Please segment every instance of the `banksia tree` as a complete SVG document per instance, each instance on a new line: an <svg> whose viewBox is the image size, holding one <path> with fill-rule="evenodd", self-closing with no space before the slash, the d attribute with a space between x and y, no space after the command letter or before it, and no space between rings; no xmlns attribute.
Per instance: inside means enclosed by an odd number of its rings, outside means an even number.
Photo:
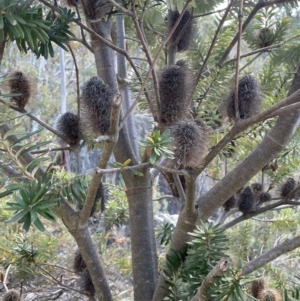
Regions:
<svg viewBox="0 0 300 301"><path fill-rule="evenodd" d="M224 210L227 211L228 211L235 207L237 202L236 197L235 195L234 195L230 197L223 205Z"/></svg>
<svg viewBox="0 0 300 301"><path fill-rule="evenodd" d="M177 47L177 51L179 52L187 50L189 48L192 38L193 22L191 12L187 10L184 13L181 20L175 30L170 40L171 43L175 43L178 39ZM178 11L174 11L170 11L169 14L169 21L168 23L169 31L172 29L178 19L180 15Z"/></svg>
<svg viewBox="0 0 300 301"><path fill-rule="evenodd" d="M263 301L280 301L281 299L280 295L276 290L272 289L268 289L261 291L258 295L258 300Z"/></svg>
<svg viewBox="0 0 300 301"><path fill-rule="evenodd" d="M251 117L258 113L260 109L261 105L262 92L255 78L250 75L246 75L239 80L238 91L238 106L240 119L246 119ZM235 107L235 99L234 86L229 95L225 100L224 106L223 111L224 109L223 115L231 120L235 120L236 116Z"/></svg>
<svg viewBox="0 0 300 301"><path fill-rule="evenodd" d="M5 293L3 297L3 301L22 301L22 299L19 292L15 290L11 289L12 290L9 290Z"/></svg>
<svg viewBox="0 0 300 301"><path fill-rule="evenodd" d="M296 188L296 180L295 182L294 178L288 178L288 180L282 185L281 190L281 194L280 192L281 197L286 197L290 192Z"/></svg>
<svg viewBox="0 0 300 301"><path fill-rule="evenodd" d="M94 296L95 292L95 289L90 276L88 269L87 268L83 270L80 275L80 285L81 289L88 293L90 296Z"/></svg>
<svg viewBox="0 0 300 301"><path fill-rule="evenodd" d="M11 101L17 106L22 109L28 104L31 94L31 86L30 82L28 78L23 72L19 71L15 71L9 75L8 86L10 90L10 93L21 93L21 95L11 97Z"/></svg>
<svg viewBox="0 0 300 301"><path fill-rule="evenodd" d="M193 122L189 122L181 121L173 127L171 131L171 135L174 139L175 151L174 150L175 163L176 167L181 167L185 168L188 167L195 168L200 166L203 159L207 153L208 145L208 129L202 121Z"/></svg>
<svg viewBox="0 0 300 301"><path fill-rule="evenodd" d="M110 87L103 82L102 79L97 76L93 76L87 81L84 84L81 88L82 89L81 98L81 125L84 132L92 130L95 135L102 135L107 133L110 125L110 118L112 102L114 94Z"/></svg>
<svg viewBox="0 0 300 301"><path fill-rule="evenodd" d="M242 192L239 199L239 212L240 210L243 214L247 214L252 212L253 211L254 203L254 196L252 188L249 186L247 186Z"/></svg>
<svg viewBox="0 0 300 301"><path fill-rule="evenodd" d="M257 299L259 295L262 291L266 289L266 283L265 278L262 278L252 281L249 288L250 292L250 293L253 297Z"/></svg>
<svg viewBox="0 0 300 301"><path fill-rule="evenodd" d="M76 273L80 273L81 272L85 269L86 269L86 265L79 250L78 249L75 253L73 265L73 268Z"/></svg>
<svg viewBox="0 0 300 301"><path fill-rule="evenodd" d="M59 133L64 137L64 141L70 145L70 146L74 146L79 145L80 140L82 135L81 134L78 120L78 116L76 114L69 112L67 112L62 115L58 119L56 127Z"/></svg>
<svg viewBox="0 0 300 301"><path fill-rule="evenodd" d="M159 82L160 102L161 100L160 109L160 120L163 124L168 126L172 125L177 122L183 120L188 116L190 104L190 99L189 94L191 82L190 70L184 61L179 61L174 65L168 66L162 71Z"/></svg>

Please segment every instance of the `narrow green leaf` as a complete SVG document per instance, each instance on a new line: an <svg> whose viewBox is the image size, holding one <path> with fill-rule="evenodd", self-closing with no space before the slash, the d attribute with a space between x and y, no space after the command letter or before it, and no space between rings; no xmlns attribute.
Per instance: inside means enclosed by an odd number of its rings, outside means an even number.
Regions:
<svg viewBox="0 0 300 301"><path fill-rule="evenodd" d="M30 214L27 214L27 215L23 223L23 228L27 233L29 229L31 224L31 218Z"/></svg>
<svg viewBox="0 0 300 301"><path fill-rule="evenodd" d="M34 223L34 224L37 228L39 230L42 232L46 231L45 230L45 229L42 223L38 217L37 218Z"/></svg>
<svg viewBox="0 0 300 301"><path fill-rule="evenodd" d="M0 13L0 29L3 29L4 28L4 24L3 17L2 13Z"/></svg>
<svg viewBox="0 0 300 301"><path fill-rule="evenodd" d="M17 214L13 216L13 217L8 220L5 221L5 223L9 223L17 221L22 218L28 213L29 209L25 209L23 210Z"/></svg>

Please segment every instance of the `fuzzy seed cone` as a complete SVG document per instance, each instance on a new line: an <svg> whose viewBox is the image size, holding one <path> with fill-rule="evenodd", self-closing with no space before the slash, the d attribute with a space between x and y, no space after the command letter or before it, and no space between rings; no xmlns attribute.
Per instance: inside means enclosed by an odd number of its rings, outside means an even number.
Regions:
<svg viewBox="0 0 300 301"><path fill-rule="evenodd" d="M267 289L262 291L258 294L258 300L263 301L280 301L281 299L280 294L275 290L271 289Z"/></svg>
<svg viewBox="0 0 300 301"><path fill-rule="evenodd" d="M251 213L253 209L254 205L254 194L252 188L249 186L247 186L243 191L240 196L239 203L239 211L240 211L245 214Z"/></svg>
<svg viewBox="0 0 300 301"><path fill-rule="evenodd" d="M57 122L56 128L60 134L64 137L64 141L70 145L70 146L74 146L79 145L80 140L82 135L79 127L78 118L76 114L69 112L67 112L62 115L59 118Z"/></svg>
<svg viewBox="0 0 300 301"><path fill-rule="evenodd" d="M24 109L26 105L29 101L29 99L31 95L31 87L30 82L26 75L23 72L19 71L15 71L9 75L8 85L10 90L10 93L20 93L23 95L11 97L11 102L12 102L17 106L22 109Z"/></svg>
<svg viewBox="0 0 300 301"><path fill-rule="evenodd" d="M267 202L271 201L271 197L270 193L266 192L260 192L258 195L257 200L261 203Z"/></svg>
<svg viewBox="0 0 300 301"><path fill-rule="evenodd" d="M79 250L78 249L75 253L73 265L73 268L76 273L79 273L83 271L86 267L86 265Z"/></svg>
<svg viewBox="0 0 300 301"><path fill-rule="evenodd" d="M13 290L9 290L4 294L3 299L3 301L22 301L21 297L20 299L20 293L18 291L11 289Z"/></svg>
<svg viewBox="0 0 300 301"><path fill-rule="evenodd" d="M259 278L261 279L254 280L250 285L250 291L251 295L255 298L258 298L259 294L264 290L266 289L266 283L265 278Z"/></svg>
<svg viewBox="0 0 300 301"><path fill-rule="evenodd" d="M173 125L175 123L185 119L189 112L190 104L190 99L189 95L190 87L191 83L192 83L190 70L187 65L182 61L178 61L176 65L168 66L163 70L160 76L159 82L160 102L161 100L160 111L160 115L161 121L164 125L169 126Z"/></svg>
<svg viewBox="0 0 300 301"><path fill-rule="evenodd" d="M247 75L239 80L238 93L238 103L240 119L246 119L252 117L260 111L262 94L261 90L255 78L251 75ZM223 112L223 115L227 116L231 121L235 119L235 101L234 86L228 97L225 101L226 112Z"/></svg>
<svg viewBox="0 0 300 301"><path fill-rule="evenodd" d="M230 197L223 205L225 211L229 211L230 210L236 206L236 196L234 195Z"/></svg>
<svg viewBox="0 0 300 301"><path fill-rule="evenodd" d="M81 87L82 91L81 96L81 121L84 132L88 132L92 131L96 136L106 134L109 128L110 124L110 119L112 103L113 98L114 94L110 87L103 82L98 76L93 76Z"/></svg>
<svg viewBox="0 0 300 301"><path fill-rule="evenodd" d="M287 196L290 192L296 188L296 181L292 178L288 178L288 180L282 185L281 190L281 197L283 197Z"/></svg>
<svg viewBox="0 0 300 301"><path fill-rule="evenodd" d="M251 188L252 188L254 193L258 193L262 191L262 185L259 183L253 183L252 185L251 183Z"/></svg>
<svg viewBox="0 0 300 301"><path fill-rule="evenodd" d="M178 42L177 47L177 51L179 52L187 50L189 48L192 38L193 25L193 21L192 19L190 20L191 16L191 12L189 11L185 11L180 22L174 32L171 38L171 43L174 43L187 23L188 22L189 22L181 37ZM179 16L180 15L178 11L170 11L169 14L169 31L172 29L176 22Z"/></svg>
<svg viewBox="0 0 300 301"><path fill-rule="evenodd" d="M95 289L90 276L88 269L86 268L81 272L80 279L80 284L81 288L91 296L93 296L95 293Z"/></svg>
<svg viewBox="0 0 300 301"><path fill-rule="evenodd" d="M208 145L208 129L202 121L193 122L189 122L181 121L173 127L171 131L171 135L174 139L175 150L174 152L175 162L175 166L184 168L188 167L195 168L199 167L203 159L207 153Z"/></svg>

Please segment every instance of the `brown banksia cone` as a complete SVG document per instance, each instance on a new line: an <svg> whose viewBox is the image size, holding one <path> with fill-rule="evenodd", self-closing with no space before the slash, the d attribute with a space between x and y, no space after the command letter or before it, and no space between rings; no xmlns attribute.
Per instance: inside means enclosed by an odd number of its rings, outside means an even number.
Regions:
<svg viewBox="0 0 300 301"><path fill-rule="evenodd" d="M254 280L250 285L250 293L253 297L257 299L259 295L262 291L266 289L266 287L267 287L265 278L259 278L261 279Z"/></svg>
<svg viewBox="0 0 300 301"><path fill-rule="evenodd" d="M294 178L288 178L286 182L282 185L281 190L281 197L286 197L290 192L296 188L296 180L295 182Z"/></svg>
<svg viewBox="0 0 300 301"><path fill-rule="evenodd" d="M170 42L173 43L177 40L180 34L181 36L179 40L178 39L177 47L177 51L180 52L187 50L189 47L192 39L193 27L193 21L192 17L191 12L187 10L184 13L181 20L178 25L173 34L171 37ZM178 11L177 10L175 11L169 11L169 21L168 23L169 31L172 29L178 19L180 15Z"/></svg>
<svg viewBox="0 0 300 301"><path fill-rule="evenodd" d="M81 272L85 269L86 269L86 265L79 250L77 250L74 255L74 257L73 268L76 273L80 273Z"/></svg>
<svg viewBox="0 0 300 301"><path fill-rule="evenodd" d="M23 72L19 71L14 71L16 72L12 72L9 76L8 83L7 83L11 94L12 93L21 93L21 95L19 96L15 96L11 97L11 102L21 109L24 109L27 104L28 104L30 97L32 93L31 88L32 90L31 84L29 79Z"/></svg>
<svg viewBox="0 0 300 301"><path fill-rule="evenodd" d="M160 121L165 125L169 126L179 121L186 119L189 112L190 104L190 93L189 95L190 87L192 82L190 70L184 61L178 61L175 65L167 66L162 72L160 76L159 82L160 102Z"/></svg>
<svg viewBox="0 0 300 301"><path fill-rule="evenodd" d="M90 274L87 268L80 273L80 285L81 289L88 293L90 296L94 296L95 292L95 289L91 279Z"/></svg>
<svg viewBox="0 0 300 301"><path fill-rule="evenodd" d="M75 114L70 112L66 112L60 116L57 122L56 127L59 133L64 137L64 141L70 145L70 146L74 146L79 145L80 140L82 135L80 129L78 120L78 116Z"/></svg>
<svg viewBox="0 0 300 301"><path fill-rule="evenodd" d="M228 211L235 207L237 202L236 197L235 195L234 195L230 197L223 205L224 210L227 211Z"/></svg>
<svg viewBox="0 0 300 301"><path fill-rule="evenodd" d="M268 202L271 201L272 198L270 193L266 192L260 192L259 194L258 192L257 201L260 203Z"/></svg>
<svg viewBox="0 0 300 301"><path fill-rule="evenodd" d="M252 189L250 186L246 186L248 187L245 187L240 196L239 201L239 211L240 211L244 214L252 213L255 202L254 199L254 194Z"/></svg>
<svg viewBox="0 0 300 301"><path fill-rule="evenodd" d="M246 119L252 117L260 111L262 99L262 93L260 88L255 78L250 75L246 75L239 80L238 91L238 106L240 119ZM224 100L223 114L224 118L226 115L231 121L235 120L236 116L235 105L235 98L234 87L233 87L228 97Z"/></svg>
<svg viewBox="0 0 300 301"><path fill-rule="evenodd" d="M88 132L91 130L96 135L102 135L107 133L110 125L110 119L112 103L113 98L114 94L110 87L104 83L102 79L97 76L93 76L87 81L84 84L81 88L82 89L81 98L81 123L84 130Z"/></svg>
<svg viewBox="0 0 300 301"><path fill-rule="evenodd" d="M256 39L257 41L257 46L260 48L266 47L272 45L274 41L275 37L272 28L268 27L266 27L260 29Z"/></svg>
<svg viewBox="0 0 300 301"><path fill-rule="evenodd" d="M9 290L5 293L3 297L3 301L21 301L23 300L20 295L20 292L17 291L13 289L12 289L10 290Z"/></svg>
<svg viewBox="0 0 300 301"><path fill-rule="evenodd" d="M280 301L281 299L281 297L277 290L271 289L266 289L262 291L258 294L258 300L263 301Z"/></svg>
<svg viewBox="0 0 300 301"><path fill-rule="evenodd" d="M203 159L207 153L208 145L208 129L205 125L203 121L198 120L191 122L182 121L172 127L171 131L171 135L174 139L174 143L175 149L174 153L175 161L175 166L185 168L187 167L196 168L200 166Z"/></svg>

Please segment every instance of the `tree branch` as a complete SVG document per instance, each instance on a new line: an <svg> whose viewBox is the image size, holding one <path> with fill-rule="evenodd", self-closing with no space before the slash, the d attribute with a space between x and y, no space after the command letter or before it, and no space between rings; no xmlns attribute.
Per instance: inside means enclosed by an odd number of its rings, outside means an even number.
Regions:
<svg viewBox="0 0 300 301"><path fill-rule="evenodd" d="M246 29L250 22L254 17L258 11L259 10L264 7L270 6L274 4L278 4L283 3L293 2L295 0L279 0L269 1L259 0L243 24L242 29L242 33ZM224 62L233 48L237 41L238 37L238 32L231 42L228 47L223 53L223 54L219 60L216 64L217 66L222 67L224 66Z"/></svg>
<svg viewBox="0 0 300 301"><path fill-rule="evenodd" d="M190 300L193 301L207 301L207 299L205 296L209 288L210 287L214 284L216 280L215 276L222 276L228 269L230 265L230 261L226 258L222 258L217 264L209 273L205 278L201 285L197 291L196 295Z"/></svg>
<svg viewBox="0 0 300 301"><path fill-rule="evenodd" d="M258 54L262 54L262 53L271 51L271 50L279 48L291 41L300 37L300 34L298 34L283 41L277 44L261 48L257 50L244 54L240 56L241 59L252 55ZM222 66L224 66L232 63L236 61L237 59L236 57L225 62L224 63Z"/></svg>
<svg viewBox="0 0 300 301"><path fill-rule="evenodd" d="M238 17L239 24L238 37L237 49L236 68L235 78L234 97L235 109L236 117L235 115L236 120L239 120L240 117L239 112L238 98L239 80L239 68L240 60L241 44L242 28L243 8L243 0L240 0L239 6Z"/></svg>
<svg viewBox="0 0 300 301"><path fill-rule="evenodd" d="M43 121L39 119L30 113L26 110L12 105L10 105L6 102L4 100L0 99L0 102L6 105L10 108L20 113L26 114L29 118L35 121L48 130L63 140L64 140L64 138L60 133Z"/></svg>
<svg viewBox="0 0 300 301"><path fill-rule="evenodd" d="M300 247L300 236L297 236L291 239L287 239L281 244L269 250L265 253L257 257L242 267L242 275L246 275L251 273L256 270L275 259L280 256L297 248Z"/></svg>
<svg viewBox="0 0 300 301"><path fill-rule="evenodd" d="M207 54L205 59L199 71L195 81L193 90L191 94L192 96L195 92L196 88L198 84L202 74L204 70L205 69L211 54L216 42L220 32L226 19L229 12L235 0L231 0L228 6L227 7L224 15L219 23L219 24L214 36Z"/></svg>
<svg viewBox="0 0 300 301"><path fill-rule="evenodd" d="M261 207L252 212L247 214L243 214L231 221L224 225L224 229L228 229L241 222L248 219L260 214L277 207L283 205L287 203L283 200L279 200L281 201L275 202L273 203L263 207Z"/></svg>
<svg viewBox="0 0 300 301"><path fill-rule="evenodd" d="M77 101L77 111L78 123L80 123L80 89L79 76L79 72L77 63L76 58L73 51L71 46L68 43L67 46L72 56L75 68L76 78L76 83ZM77 2L75 1L76 2L76 6L78 6Z"/></svg>
<svg viewBox="0 0 300 301"><path fill-rule="evenodd" d="M204 170L207 166L219 153L237 134L243 131L250 126L254 124L265 120L272 117L268 117L270 116L275 117L271 114L278 116L282 111L275 113L273 113L285 106L287 106L297 101L300 97L300 90L298 90L280 102L276 104L262 112L250 118L244 120L240 120L234 124L232 128L221 140L217 145L215 145L205 158L201 169L197 170L199 174Z"/></svg>
<svg viewBox="0 0 300 301"><path fill-rule="evenodd" d="M118 125L120 110L121 101L121 97L118 93L114 98L112 104L111 118L110 121L109 135L114 138L110 141L106 141L103 150L102 154L97 167L101 169L105 169L108 162L112 154L115 145L118 139ZM85 201L82 209L79 215L80 225L81 228L86 228L90 214L94 203L97 190L100 182L102 178L102 174L96 172L93 177L90 183Z"/></svg>
<svg viewBox="0 0 300 301"><path fill-rule="evenodd" d="M187 200L185 192L183 188L178 174L173 174L173 178L179 195L179 197L182 203L186 203Z"/></svg>

